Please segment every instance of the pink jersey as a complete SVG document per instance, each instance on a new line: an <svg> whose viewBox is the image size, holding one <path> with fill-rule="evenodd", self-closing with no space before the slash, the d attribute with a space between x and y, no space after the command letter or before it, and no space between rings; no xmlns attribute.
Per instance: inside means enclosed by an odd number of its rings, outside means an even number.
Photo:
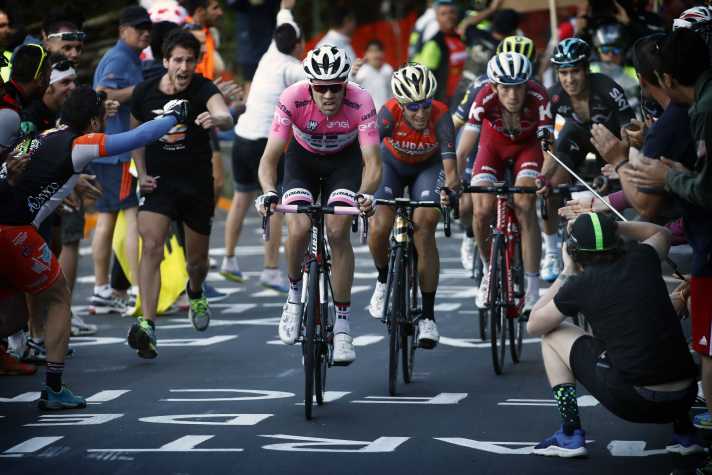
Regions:
<svg viewBox="0 0 712 475"><path fill-rule="evenodd" d="M270 136L288 142L293 134L295 139L303 148L314 153L332 155L342 150L358 139L361 147L379 144L379 135L376 123L376 112L373 100L368 92L355 83L348 82L342 106L335 115L327 117L321 112L312 98L307 79L292 85L283 91L276 107Z"/></svg>

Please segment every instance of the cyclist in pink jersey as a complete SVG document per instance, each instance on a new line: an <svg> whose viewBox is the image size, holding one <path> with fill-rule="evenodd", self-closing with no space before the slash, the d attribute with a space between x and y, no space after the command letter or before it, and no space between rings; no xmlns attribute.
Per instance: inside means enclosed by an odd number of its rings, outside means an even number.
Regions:
<svg viewBox="0 0 712 475"><path fill-rule="evenodd" d="M457 157L460 164L464 162L479 138L479 146L472 172L471 186L488 186L503 179L508 159L513 161L512 175L516 186L534 186L543 162L543 156L535 133L540 129L551 129L553 125L548 96L545 89L530 79L532 72L531 62L524 56L513 51L495 55L488 63L487 73L491 83L483 87L471 108L468 122L457 149ZM527 286L524 311L528 313L539 298L539 263L541 251L540 233L535 208L535 196L530 194L515 194L513 199L522 237L522 250ZM495 195L477 193L473 198L474 224L475 236L479 249L489 250L490 226L496 214ZM485 273L478 292L477 305L483 308L489 285L489 274ZM488 252L481 252L480 256L486 269L489 259Z"/></svg>
<svg viewBox="0 0 712 475"><path fill-rule="evenodd" d="M259 182L265 193L256 200L256 206L261 213L279 201L279 194L276 188L279 158L285 153L282 203L286 204L313 203L323 190L322 204L358 206L369 215L372 211L372 196L381 180L381 166L375 106L370 95L359 86L347 81L351 66L343 50L329 45L324 45L309 52L303 63L308 80L294 84L283 92L276 108L271 131L259 167ZM325 219L327 235L332 255L332 285L337 317L334 328L334 362L341 365L351 364L355 357L349 322L351 310L350 303L354 269L354 257L350 239L351 216L328 215ZM307 215L287 215L288 235L285 243L290 289L279 326L280 339L287 344L294 344L299 334L299 325L302 312L301 295L302 279L301 264L311 224Z"/></svg>

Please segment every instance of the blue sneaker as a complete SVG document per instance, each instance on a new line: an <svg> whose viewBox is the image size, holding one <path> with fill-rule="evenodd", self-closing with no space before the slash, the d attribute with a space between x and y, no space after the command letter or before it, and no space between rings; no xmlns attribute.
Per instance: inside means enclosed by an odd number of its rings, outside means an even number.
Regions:
<svg viewBox="0 0 712 475"><path fill-rule="evenodd" d="M585 445L585 432L581 429L575 429L571 436L564 434L563 429L559 429L557 432L537 445L532 449L532 453L538 455L563 457L566 458L587 456L587 452Z"/></svg>
<svg viewBox="0 0 712 475"><path fill-rule="evenodd" d="M287 281L282 274L278 269L264 269L261 274L260 279L260 285L263 287L274 290L283 294L288 294L289 290L289 286Z"/></svg>
<svg viewBox="0 0 712 475"><path fill-rule="evenodd" d="M712 430L712 416L709 411L707 411L696 415L693 419L693 423L694 427L701 429L708 430Z"/></svg>
<svg viewBox="0 0 712 475"><path fill-rule="evenodd" d="M671 453L679 454L685 456L705 452L705 448L701 444L699 439L694 432L687 434L680 434L674 433L670 444L666 446L666 450Z"/></svg>
<svg viewBox="0 0 712 475"><path fill-rule="evenodd" d="M221 301L229 297L229 295L225 293L221 292L212 286L206 283L203 283L203 294L207 299L208 302L212 303Z"/></svg>
<svg viewBox="0 0 712 475"><path fill-rule="evenodd" d="M560 272L561 266L561 259L558 253L556 254L550 253L546 253L543 262L541 266L541 270L540 275L543 280L550 283L556 280Z"/></svg>
<svg viewBox="0 0 712 475"><path fill-rule="evenodd" d="M131 327L128 334L128 343L131 348L136 349L139 357L147 359L152 359L157 357L158 353L154 327L150 325L148 321L141 317L138 317L136 322Z"/></svg>
<svg viewBox="0 0 712 475"><path fill-rule="evenodd" d="M240 269L235 256L225 256L222 263L219 271L220 275L226 279L234 282L241 283L245 282L248 279L243 274Z"/></svg>
<svg viewBox="0 0 712 475"><path fill-rule="evenodd" d="M64 385L59 393L46 386L41 392L41 396L38 404L40 409L45 410L79 409L81 408L85 408L87 404L83 397L75 395Z"/></svg>

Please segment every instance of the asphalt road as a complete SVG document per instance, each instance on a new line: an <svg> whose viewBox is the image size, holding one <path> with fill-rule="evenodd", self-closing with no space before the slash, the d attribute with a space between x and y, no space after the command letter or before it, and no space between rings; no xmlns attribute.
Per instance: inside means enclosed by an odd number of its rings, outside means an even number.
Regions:
<svg viewBox="0 0 712 475"><path fill-rule="evenodd" d="M244 284L228 283L213 271L208 278L215 287L233 292L227 300L213 306L213 323L206 333L195 333L185 313L161 317L158 324L159 356L156 360L140 360L124 341L131 320L113 315L84 317L100 326L96 337L74 338L76 355L66 363L65 382L76 392L91 398L86 410L43 414L35 405L45 372L41 369L35 377L0 377L0 474L79 473L205 474L301 473L377 474L424 473L537 474L560 473L593 474L669 473L672 468L691 466L700 460L665 453L672 427L630 424L613 417L580 387L581 418L589 440L587 460L561 460L527 455L533 445L559 428L559 419L544 375L538 340L526 341L522 363L514 366L508 356L504 375L493 374L489 346L476 339L473 285L459 265L459 239L438 239L443 267L436 313L442 339L437 349L417 351L414 383L400 386L399 397L387 398L386 374L387 352L384 326L365 311L376 278L367 249L358 245L352 328L357 344L357 361L347 368L331 368L328 373L328 403L315 409L315 419L305 421L302 403L303 379L300 348L279 344L276 326L284 297L258 287L261 253L257 218L251 216L238 252L242 266L252 278ZM88 245L85 241L74 310L83 312L93 281ZM211 255L220 260L225 213L219 212L214 226Z"/></svg>

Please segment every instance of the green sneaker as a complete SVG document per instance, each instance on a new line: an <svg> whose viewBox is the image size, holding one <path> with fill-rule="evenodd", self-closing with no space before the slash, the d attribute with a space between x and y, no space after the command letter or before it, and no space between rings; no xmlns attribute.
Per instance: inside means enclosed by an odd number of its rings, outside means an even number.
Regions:
<svg viewBox="0 0 712 475"><path fill-rule="evenodd" d="M198 331L205 331L208 327L210 322L211 314L207 298L204 293L200 298L194 299L189 299L189 316L194 328Z"/></svg>
<svg viewBox="0 0 712 475"><path fill-rule="evenodd" d="M45 410L79 409L81 408L85 408L87 404L83 397L73 394L71 390L65 386L62 387L61 391L57 392L46 386L41 392L41 396L38 404L40 409Z"/></svg>
<svg viewBox="0 0 712 475"><path fill-rule="evenodd" d="M151 359L155 358L158 354L154 327L150 325L148 321L141 317L137 317L137 320L131 327L128 334L128 343L130 347L137 350L137 354L142 358Z"/></svg>

